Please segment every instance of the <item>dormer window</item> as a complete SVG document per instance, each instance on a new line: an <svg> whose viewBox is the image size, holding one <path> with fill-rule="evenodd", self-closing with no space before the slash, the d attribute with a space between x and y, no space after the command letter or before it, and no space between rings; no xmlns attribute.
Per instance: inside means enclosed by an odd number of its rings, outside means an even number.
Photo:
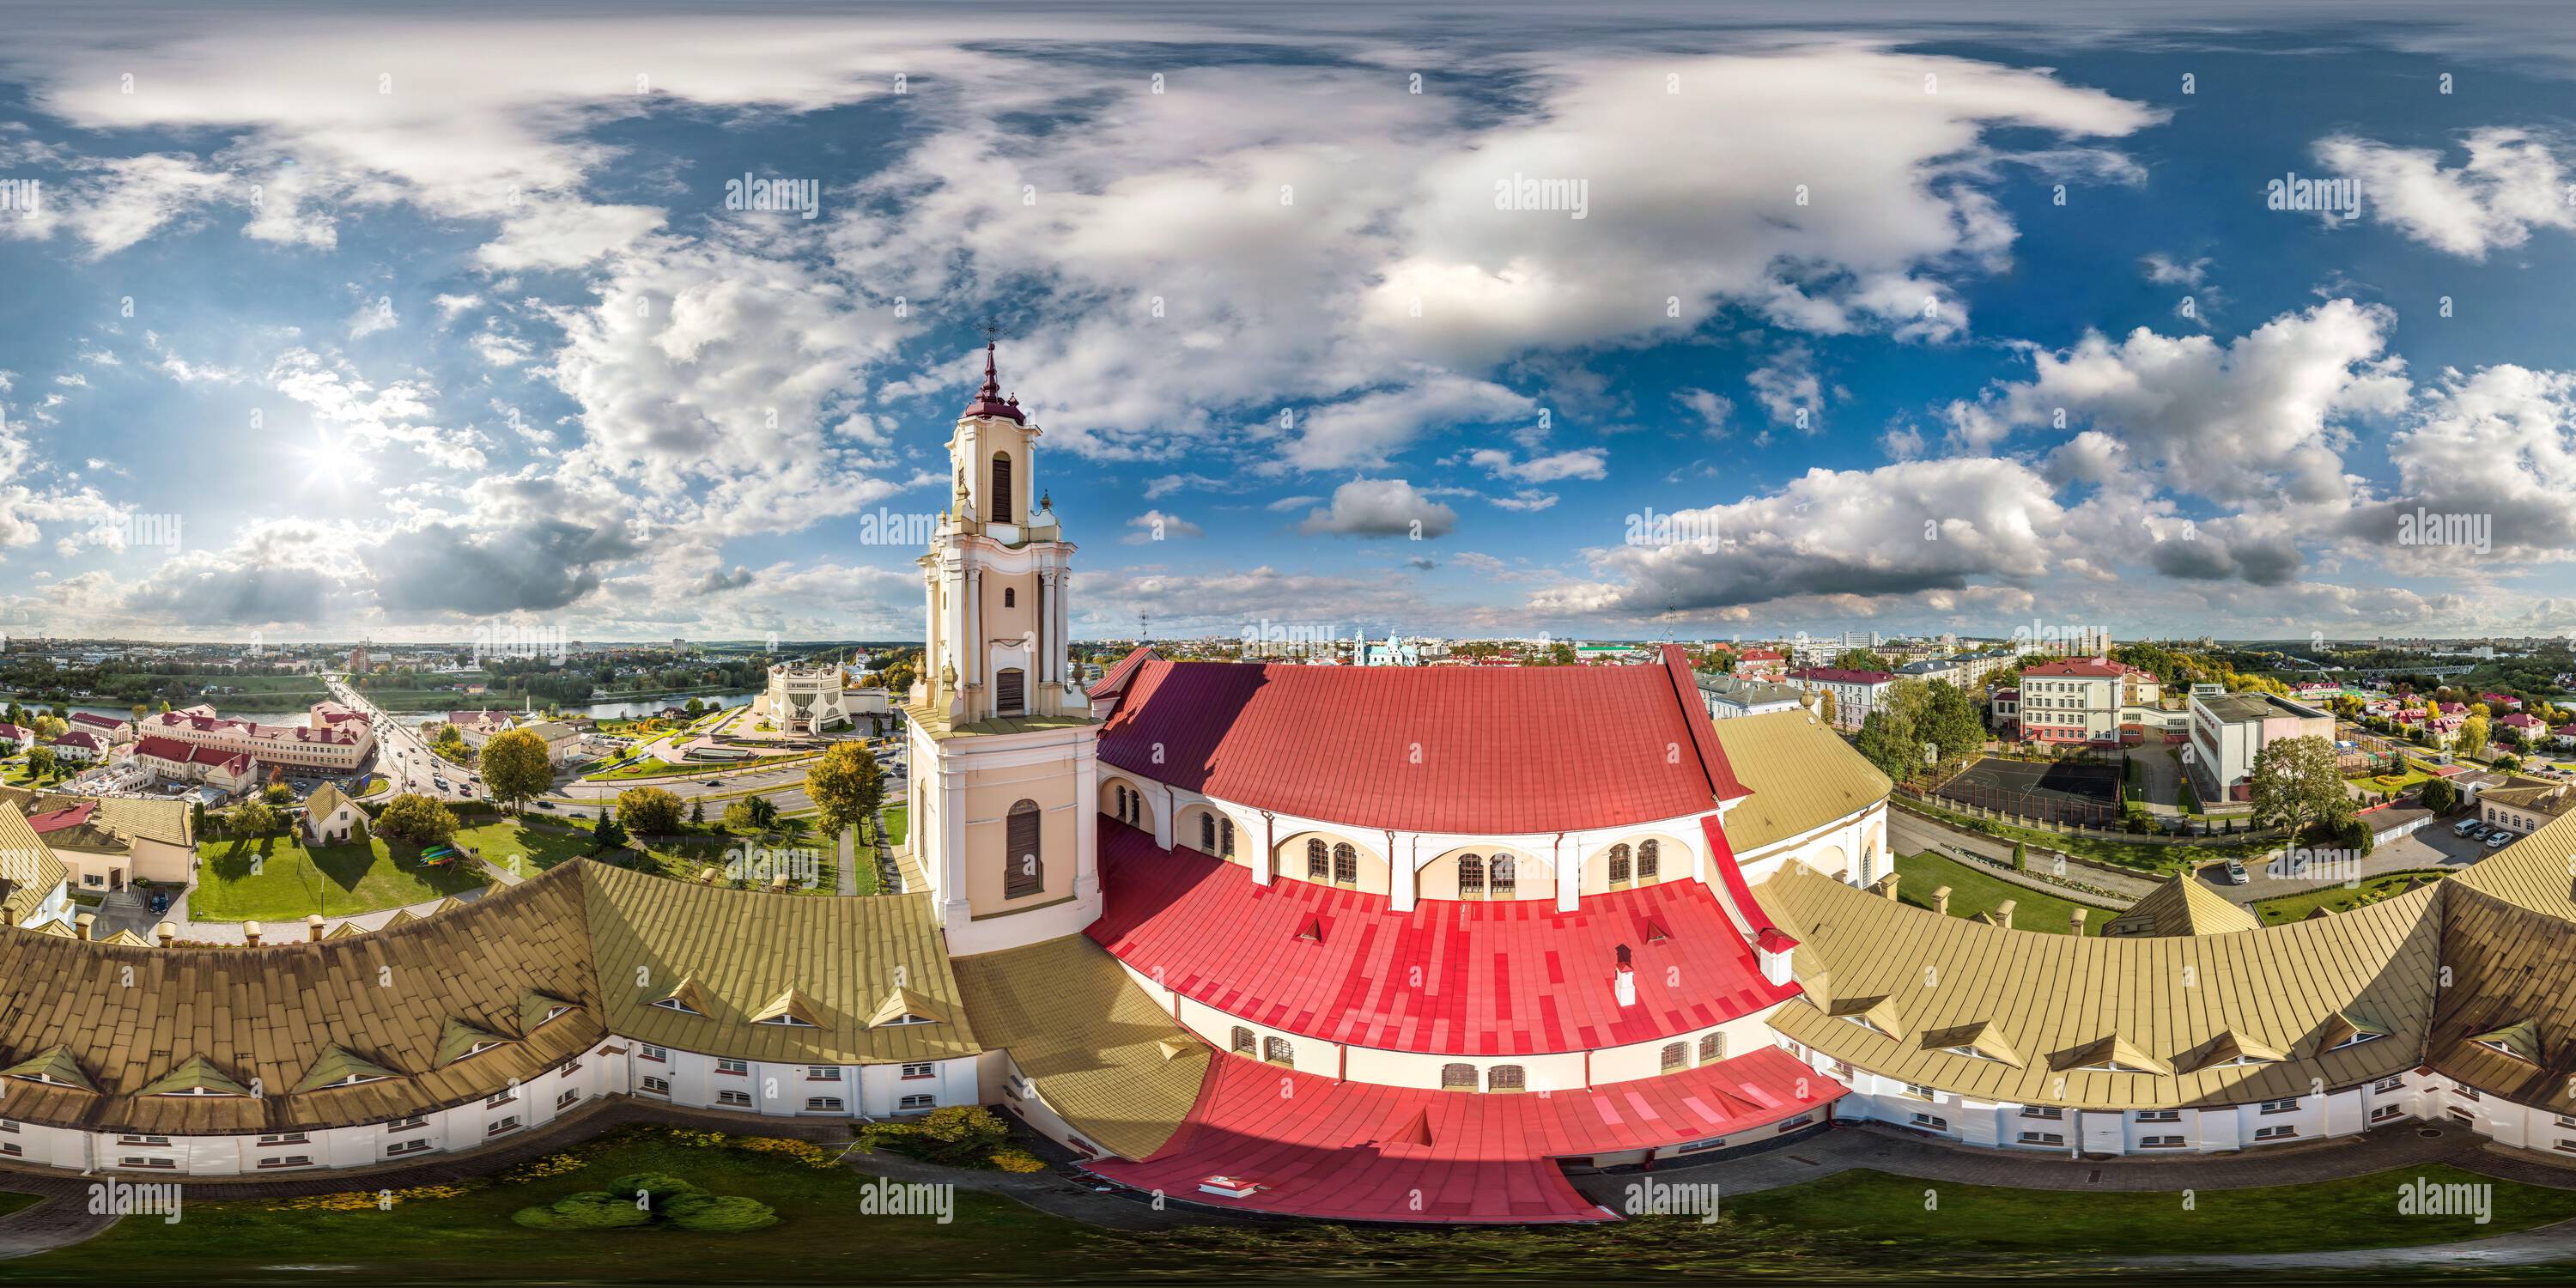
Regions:
<svg viewBox="0 0 2576 1288"><path fill-rule="evenodd" d="M2339 1050L2355 1046L2387 1036L2385 1033L2361 1030L2353 1033L2327 1048L2329 1050Z"/></svg>
<svg viewBox="0 0 2576 1288"><path fill-rule="evenodd" d="M675 998L666 998L650 1003L655 1007L691 1015L699 1015L703 1014Z"/></svg>
<svg viewBox="0 0 2576 1288"><path fill-rule="evenodd" d="M757 1024L787 1027L818 1027L792 1015L779 1015L752 1021Z"/></svg>

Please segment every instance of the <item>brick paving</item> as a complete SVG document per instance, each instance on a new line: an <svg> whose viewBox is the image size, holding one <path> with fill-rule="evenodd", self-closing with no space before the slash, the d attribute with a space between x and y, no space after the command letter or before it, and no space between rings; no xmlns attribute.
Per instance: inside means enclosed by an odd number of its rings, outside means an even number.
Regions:
<svg viewBox="0 0 2576 1288"><path fill-rule="evenodd" d="M5 1188L41 1196L44 1201L0 1218L0 1261L23 1257L86 1241L114 1225L118 1217L90 1215L88 1208L89 1180L61 1177L20 1179L12 1177Z"/></svg>

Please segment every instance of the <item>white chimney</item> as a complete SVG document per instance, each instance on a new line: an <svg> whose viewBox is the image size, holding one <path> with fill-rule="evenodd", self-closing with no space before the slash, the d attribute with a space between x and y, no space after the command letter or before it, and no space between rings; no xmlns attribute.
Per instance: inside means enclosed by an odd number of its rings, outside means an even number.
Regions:
<svg viewBox="0 0 2576 1288"><path fill-rule="evenodd" d="M1633 968L1623 963L1617 969L1614 988L1618 1005L1623 1008L1634 1006L1637 1000L1635 980Z"/></svg>

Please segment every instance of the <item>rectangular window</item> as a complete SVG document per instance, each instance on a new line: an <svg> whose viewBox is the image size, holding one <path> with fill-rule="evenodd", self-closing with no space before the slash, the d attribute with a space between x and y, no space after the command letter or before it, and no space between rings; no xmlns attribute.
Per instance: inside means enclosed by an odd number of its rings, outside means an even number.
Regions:
<svg viewBox="0 0 2576 1288"><path fill-rule="evenodd" d="M932 1078L935 1074L935 1066L930 1063L906 1063L901 1066L901 1077L906 1080Z"/></svg>
<svg viewBox="0 0 2576 1288"><path fill-rule="evenodd" d="M747 1076L748 1068L746 1061L738 1059L718 1058L716 1062L716 1072L720 1074Z"/></svg>
<svg viewBox="0 0 2576 1288"><path fill-rule="evenodd" d="M389 1133L415 1130L425 1128L428 1124L425 1117L411 1117L397 1120L389 1124L386 1129Z"/></svg>
<svg viewBox="0 0 2576 1288"><path fill-rule="evenodd" d="M555 1103L558 1110L567 1108L579 1102L582 1098L580 1089L566 1089L559 1094Z"/></svg>
<svg viewBox="0 0 2576 1288"><path fill-rule="evenodd" d="M844 1100L836 1096L808 1097L805 1108L809 1112L827 1112L836 1113L843 1112L845 1107Z"/></svg>
<svg viewBox="0 0 2576 1288"><path fill-rule="evenodd" d="M2553 1148L2560 1152L2576 1153L2576 1139L2564 1138L2559 1138Z"/></svg>
<svg viewBox="0 0 2576 1288"><path fill-rule="evenodd" d="M2287 1125L2278 1125L2258 1128L2253 1139L2259 1141L2281 1140L2295 1138L2298 1134L2295 1126Z"/></svg>
<svg viewBox="0 0 2576 1288"><path fill-rule="evenodd" d="M561 1076L569 1077L578 1072L582 1065L580 1059L576 1059L561 1068L558 1072Z"/></svg>
<svg viewBox="0 0 2576 1288"><path fill-rule="evenodd" d="M1933 1088L1927 1085L1907 1083L1904 1087L1904 1093L1909 1096L1920 1099L1929 1100L1937 1100L1937 1094Z"/></svg>
<svg viewBox="0 0 2576 1288"><path fill-rule="evenodd" d="M2150 1135L2142 1138L2139 1143L2141 1148L2159 1149L2164 1148L2183 1148L2186 1139L2180 1135Z"/></svg>
<svg viewBox="0 0 2576 1288"><path fill-rule="evenodd" d="M23 1147L15 1142L0 1142L0 1157L18 1157L23 1156Z"/></svg>
<svg viewBox="0 0 2576 1288"><path fill-rule="evenodd" d="M308 1167L312 1165L312 1159L306 1155L287 1155L258 1160L257 1167L264 1170Z"/></svg>
<svg viewBox="0 0 2576 1288"><path fill-rule="evenodd" d="M490 1109L503 1107L515 1101L515 1091L506 1089L488 1098L485 1102L485 1108Z"/></svg>
<svg viewBox="0 0 2576 1288"><path fill-rule="evenodd" d="M666 1049L646 1044L638 1044L637 1053L639 1059L657 1062L667 1061L668 1053Z"/></svg>
<svg viewBox="0 0 2576 1288"><path fill-rule="evenodd" d="M294 1145L310 1143L306 1133L289 1133L286 1134L262 1135L257 1142L262 1147Z"/></svg>
<svg viewBox="0 0 2576 1288"><path fill-rule="evenodd" d="M748 1092L733 1090L718 1091L718 1104L735 1107L749 1107L752 1103L752 1098Z"/></svg>
<svg viewBox="0 0 2576 1288"><path fill-rule="evenodd" d="M386 1150L387 1157L397 1157L413 1153L424 1152L431 1148L431 1142L423 1137L389 1144Z"/></svg>
<svg viewBox="0 0 2576 1288"><path fill-rule="evenodd" d="M20 1125L14 1121L0 1119L0 1134L17 1134L20 1130Z"/></svg>
<svg viewBox="0 0 2576 1288"><path fill-rule="evenodd" d="M1911 1116L1911 1125L1922 1129L1934 1131L1945 1131L1949 1128L1946 1119L1929 1114L1917 1112Z"/></svg>
<svg viewBox="0 0 2576 1288"><path fill-rule="evenodd" d="M2381 1093L2389 1093L2402 1090L2404 1086L2404 1080L2402 1075L2391 1076L2373 1085L2373 1091Z"/></svg>
<svg viewBox="0 0 2576 1288"><path fill-rule="evenodd" d="M836 1082L841 1080L841 1071L838 1067L824 1066L814 1066L808 1068L807 1081L827 1081ZM906 1065L907 1074L912 1066Z"/></svg>
<svg viewBox="0 0 2576 1288"><path fill-rule="evenodd" d="M2063 1108L2055 1107L2025 1106L2020 1111L2020 1117L2062 1122L2064 1115Z"/></svg>
<svg viewBox="0 0 2576 1288"><path fill-rule="evenodd" d="M2262 1102L2259 1107L2259 1112L2265 1115L2295 1112L2299 1109L2299 1101L2295 1098L2290 1098Z"/></svg>
<svg viewBox="0 0 2576 1288"><path fill-rule="evenodd" d="M2141 1123L2178 1123L2180 1119L2179 1110L2151 1110L2138 1112L2134 1120Z"/></svg>
<svg viewBox="0 0 2576 1288"><path fill-rule="evenodd" d="M915 1112L926 1111L936 1107L936 1096L929 1094L914 1094L901 1097L898 1103L898 1112Z"/></svg>
<svg viewBox="0 0 2576 1288"><path fill-rule="evenodd" d="M2376 1123L2393 1120L2404 1116L2406 1110L2401 1106L2392 1104L2375 1107L2370 1113L2369 1122Z"/></svg>
<svg viewBox="0 0 2576 1288"><path fill-rule="evenodd" d="M639 1081L642 1093L668 1097L670 1089L668 1081L662 1078L646 1076Z"/></svg>
<svg viewBox="0 0 2576 1288"><path fill-rule="evenodd" d="M487 1128L487 1137L495 1137L518 1129L521 1125L520 1120L515 1116L510 1116L490 1124Z"/></svg>
<svg viewBox="0 0 2576 1288"><path fill-rule="evenodd" d="M2462 1100L2476 1103L2480 1098L2479 1093L2473 1089L2463 1086L2459 1086L2452 1089L2455 1095Z"/></svg>
<svg viewBox="0 0 2576 1288"><path fill-rule="evenodd" d="M2024 1131L2018 1134L2018 1142L2025 1145L2054 1146L2062 1146L2065 1142L2062 1134L2054 1132Z"/></svg>
<svg viewBox="0 0 2576 1288"><path fill-rule="evenodd" d="M1815 1114L1809 1113L1800 1115L1781 1122L1775 1130L1779 1132L1785 1132L1809 1125L1815 1120Z"/></svg>
<svg viewBox="0 0 2576 1288"><path fill-rule="evenodd" d="M120 1167L139 1170L175 1170L175 1160L164 1157L127 1156L120 1159Z"/></svg>
<svg viewBox="0 0 2576 1288"><path fill-rule="evenodd" d="M149 1135L122 1135L119 1140L120 1145L135 1146L168 1147L171 1142L169 1137Z"/></svg>

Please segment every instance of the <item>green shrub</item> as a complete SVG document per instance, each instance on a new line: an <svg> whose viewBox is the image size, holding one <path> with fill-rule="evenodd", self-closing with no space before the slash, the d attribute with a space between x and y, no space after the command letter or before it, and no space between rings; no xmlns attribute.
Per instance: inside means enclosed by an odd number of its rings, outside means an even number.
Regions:
<svg viewBox="0 0 2576 1288"><path fill-rule="evenodd" d="M925 1161L954 1166L987 1166L994 1151L1008 1139L1008 1128L995 1114L981 1106L948 1106L915 1120L872 1123L862 1129L859 1137L862 1150L887 1149Z"/></svg>
<svg viewBox="0 0 2576 1288"><path fill-rule="evenodd" d="M547 1207L528 1206L512 1214L514 1223L534 1229L568 1231L628 1228L650 1224L654 1215L637 1206L631 1198L604 1191L590 1191L570 1195Z"/></svg>
<svg viewBox="0 0 2576 1288"><path fill-rule="evenodd" d="M768 1205L747 1197L709 1195L699 1191L673 1195L667 1202L665 1213L668 1223L675 1228L712 1233L745 1232L776 1224L781 1218Z"/></svg>
<svg viewBox="0 0 2576 1288"><path fill-rule="evenodd" d="M630 1201L640 1193L648 1194L652 1202L659 1208L675 1197L688 1194L703 1193L703 1188L673 1175L656 1172L642 1172L619 1177L610 1183L608 1192Z"/></svg>

